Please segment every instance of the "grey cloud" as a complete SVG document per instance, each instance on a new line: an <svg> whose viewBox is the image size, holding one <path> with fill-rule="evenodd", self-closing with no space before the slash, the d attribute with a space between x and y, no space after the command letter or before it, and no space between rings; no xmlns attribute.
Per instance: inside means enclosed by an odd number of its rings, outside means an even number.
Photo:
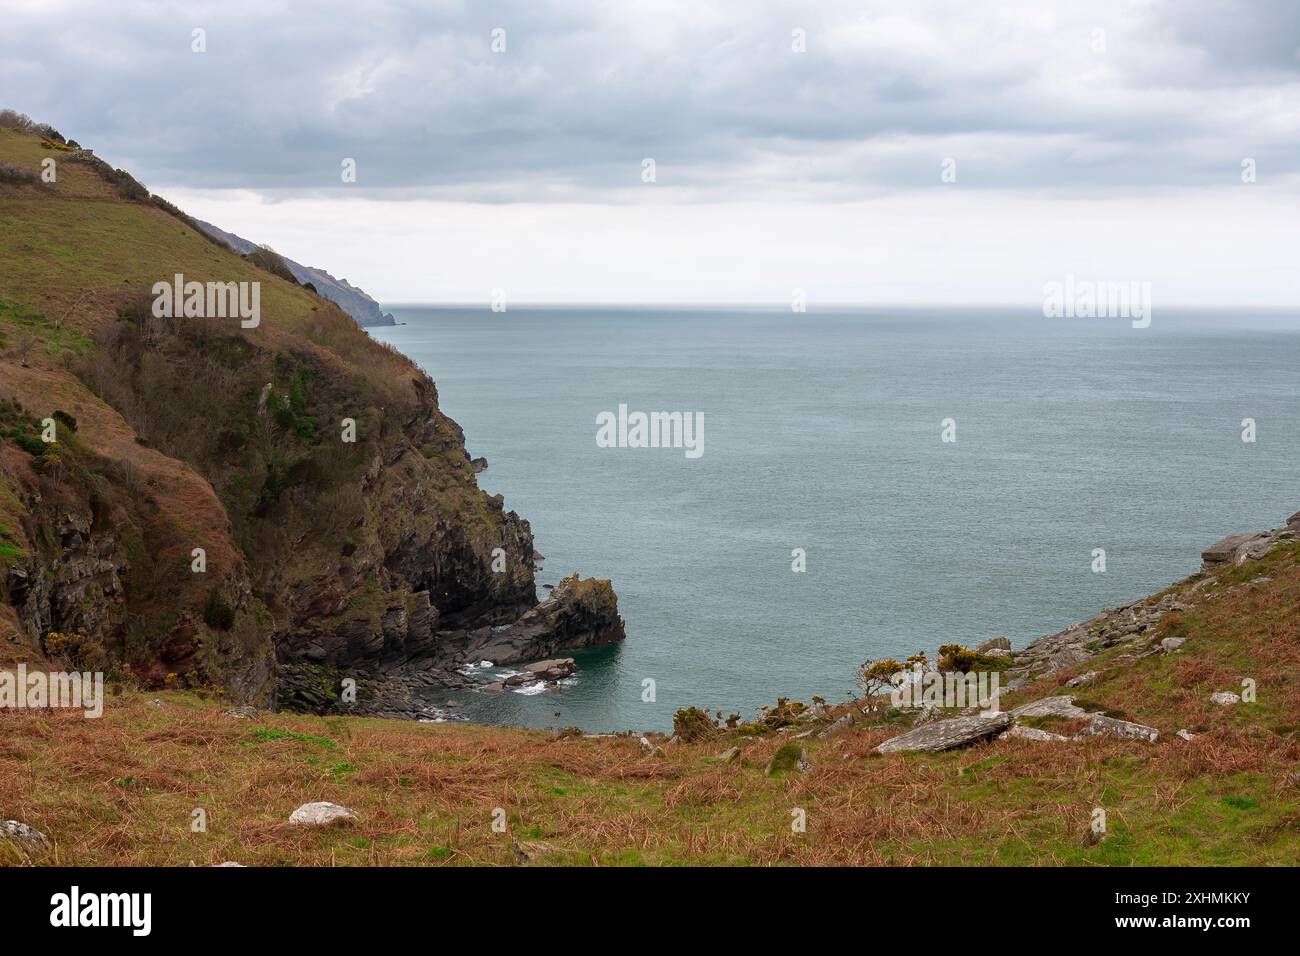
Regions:
<svg viewBox="0 0 1300 956"><path fill-rule="evenodd" d="M357 159L361 188L469 199L616 199L637 188L642 157L656 158L662 187L727 200L799 193L826 198L853 198L937 182L940 160L953 156L963 186L1064 191L1230 183L1244 155L1257 159L1262 177L1300 174L1300 66L1295 2L1034 4L759 3L752 5L665 2L581 7L552 0L482 4L393 2L293 4L236 1L184 6L122 0L112 4L31 4L12 11L0 45L0 102L52 123L153 186L242 187L274 195L338 189L341 159ZM505 27L509 52L497 56L488 49L493 27ZM190 53L192 28L207 29L208 53ZM807 30L808 53L791 53L791 29ZM1090 49L1093 29L1106 31L1105 54Z"/></svg>

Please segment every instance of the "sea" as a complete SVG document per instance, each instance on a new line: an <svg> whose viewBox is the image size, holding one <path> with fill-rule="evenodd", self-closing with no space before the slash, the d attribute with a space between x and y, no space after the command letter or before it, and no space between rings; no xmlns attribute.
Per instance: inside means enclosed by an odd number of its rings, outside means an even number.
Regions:
<svg viewBox="0 0 1300 956"><path fill-rule="evenodd" d="M849 307L802 312L739 307L511 307L389 306L400 325L369 330L419 364L437 383L441 408L464 428L469 455L489 460L478 482L529 521L544 561L538 593L573 572L612 580L628 636L616 646L577 652L578 674L554 688L497 694L436 688L428 698L475 722L600 731L668 730L676 709L695 706L748 718L780 698L845 700L862 662L1004 635L1017 647L1196 572L1201 550L1228 534L1279 527L1300 505L1300 310L1156 310L1145 329L1124 318L1045 318L1040 310ZM637 447L636 413L671 413L660 447ZM476 682L512 673L493 664L471 669Z"/></svg>

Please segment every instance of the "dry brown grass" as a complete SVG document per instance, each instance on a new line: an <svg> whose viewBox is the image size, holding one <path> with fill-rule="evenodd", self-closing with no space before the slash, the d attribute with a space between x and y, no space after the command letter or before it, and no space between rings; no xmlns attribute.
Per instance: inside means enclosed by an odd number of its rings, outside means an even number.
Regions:
<svg viewBox="0 0 1300 956"><path fill-rule="evenodd" d="M0 814L33 824L55 839L55 862L103 865L176 865L234 860L250 864L376 865L512 864L514 840L543 842L542 861L558 863L935 864L1198 862L1293 862L1300 847L1300 809L1291 773L1300 759L1300 743L1268 733L1242 731L1148 745L1100 738L1067 746L1008 740L941 755L879 758L869 752L887 733L877 729L810 746L811 771L769 780L762 769L785 738L751 741L737 765L712 762L718 744L668 745L665 758L643 756L634 738L564 738L518 729L280 715L242 721L190 696L164 695L158 708L144 695L113 697L100 721L60 711L0 714ZM342 803L360 815L353 826L306 832L286 822L293 808L315 799ZM1114 837L1093 848L1079 838L1095 805L1107 808ZM191 810L207 810L208 833L190 833ZM490 821L496 806L506 810L509 832L494 833ZM1257 803L1254 813L1223 806L1225 794ZM807 812L807 833L791 832L791 810Z"/></svg>

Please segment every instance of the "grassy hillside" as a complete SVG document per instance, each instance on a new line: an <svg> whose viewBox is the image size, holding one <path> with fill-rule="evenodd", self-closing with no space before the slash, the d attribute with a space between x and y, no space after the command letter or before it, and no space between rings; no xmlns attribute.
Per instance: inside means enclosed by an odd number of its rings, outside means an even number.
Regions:
<svg viewBox="0 0 1300 956"><path fill-rule="evenodd" d="M314 698L341 673L365 678L392 661L439 651L433 629L512 619L533 603L532 540L527 524L477 487L459 427L439 411L434 383L402 355L373 341L337 306L201 234L188 218L122 172L31 131L0 128L0 290L0 635L0 659L57 655L73 666L101 665L150 686L219 687L246 701L294 700L301 680ZM153 284L180 273L187 281L259 283L261 324L246 330L234 319L155 319L151 313ZM40 442L41 422L60 415L57 442ZM491 551L501 546L510 557L505 573L491 572ZM57 162L57 181L45 184L35 176L49 158ZM194 547L206 551L207 571L194 574L189 563ZM52 655L47 634L77 634ZM342 440L344 420L356 422L356 442Z"/></svg>

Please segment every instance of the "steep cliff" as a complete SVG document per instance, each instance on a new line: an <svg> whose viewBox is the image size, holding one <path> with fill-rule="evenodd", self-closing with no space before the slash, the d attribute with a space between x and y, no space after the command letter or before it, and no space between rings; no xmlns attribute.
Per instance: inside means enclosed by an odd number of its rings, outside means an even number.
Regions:
<svg viewBox="0 0 1300 956"><path fill-rule="evenodd" d="M193 221L85 151L71 151L56 137L0 128L0 163L22 175L0 177L0 653L127 671L148 685L219 686L241 700L322 709L335 705L346 677L359 681L359 711L416 712L409 688L452 673L476 631L526 618L520 658L623 636L610 582L589 581L558 599L569 610L534 612L533 541L528 523L478 488L460 428L439 410L434 383L401 354L372 340L334 303L262 270L199 232ZM154 317L152 287L178 275L186 282L258 284L260 312L255 325L236 318ZM55 182L37 179L46 159L55 161Z"/></svg>

